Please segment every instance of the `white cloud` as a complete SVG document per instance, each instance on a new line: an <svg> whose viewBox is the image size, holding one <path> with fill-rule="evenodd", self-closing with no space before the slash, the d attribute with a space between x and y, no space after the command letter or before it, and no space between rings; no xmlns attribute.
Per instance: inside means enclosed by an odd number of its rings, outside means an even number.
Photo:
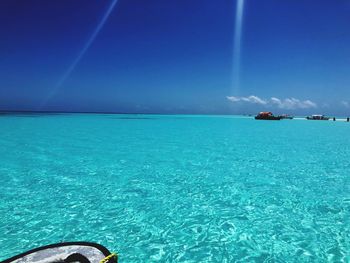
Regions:
<svg viewBox="0 0 350 263"><path fill-rule="evenodd" d="M234 102L238 102L242 100L238 97L232 96L227 96L226 98L231 101Z"/></svg>
<svg viewBox="0 0 350 263"><path fill-rule="evenodd" d="M344 107L349 108L350 108L350 103L347 101L342 101L341 103Z"/></svg>
<svg viewBox="0 0 350 263"><path fill-rule="evenodd" d="M302 101L298 99L294 98L288 98L281 100L277 98L273 97L270 100L271 103L276 105L278 108L285 109L300 109L315 108L317 107L316 103L313 102L309 100L306 100Z"/></svg>
<svg viewBox="0 0 350 263"><path fill-rule="evenodd" d="M317 104L313 102L310 100L301 100L294 98L278 99L280 98L273 97L268 100L257 97L257 96L252 95L248 97L243 97L227 96L227 99L234 103L241 102L245 102L269 106L277 106L278 108L291 110L294 109L302 109L313 108L317 108Z"/></svg>
<svg viewBox="0 0 350 263"><path fill-rule="evenodd" d="M251 103L258 104L266 105L267 103L268 102L256 96L250 95L252 96L246 97L241 97L227 96L227 99L233 102L237 102L242 101Z"/></svg>

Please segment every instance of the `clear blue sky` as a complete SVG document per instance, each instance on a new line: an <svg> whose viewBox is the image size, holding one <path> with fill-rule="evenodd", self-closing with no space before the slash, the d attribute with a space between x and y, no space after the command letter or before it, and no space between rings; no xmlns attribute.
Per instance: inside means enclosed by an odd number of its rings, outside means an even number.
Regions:
<svg viewBox="0 0 350 263"><path fill-rule="evenodd" d="M158 0L119 0L102 26L101 21L114 1L86 0L16 0L1 0L0 5L0 110L39 110L138 112L179 113L248 113L267 109L277 112L285 112L297 114L321 113L350 115L350 0L329 1L275 0L245 0L242 31L240 81L239 87L234 87L233 73L234 57L233 50L236 9L236 0L176 0L172 1ZM76 61L73 71L68 69ZM97 31L96 37L92 41L91 36Z"/></svg>

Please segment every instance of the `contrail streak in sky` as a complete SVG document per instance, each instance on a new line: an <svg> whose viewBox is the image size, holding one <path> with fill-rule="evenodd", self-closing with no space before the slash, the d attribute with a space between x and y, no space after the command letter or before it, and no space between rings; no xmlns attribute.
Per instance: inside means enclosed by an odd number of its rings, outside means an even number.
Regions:
<svg viewBox="0 0 350 263"><path fill-rule="evenodd" d="M88 40L80 51L77 56L73 61L59 80L54 87L49 93L45 99L41 104L40 108L41 108L46 105L46 104L56 93L64 83L69 77L76 67L91 45L94 41L101 30L108 19L118 1L119 0L113 0L102 18L91 35Z"/></svg>
<svg viewBox="0 0 350 263"><path fill-rule="evenodd" d="M241 53L241 48L242 30L243 24L244 4L244 0L237 0L236 9L235 26L234 37L233 58L233 88L234 94L238 95L240 87L240 75Z"/></svg>

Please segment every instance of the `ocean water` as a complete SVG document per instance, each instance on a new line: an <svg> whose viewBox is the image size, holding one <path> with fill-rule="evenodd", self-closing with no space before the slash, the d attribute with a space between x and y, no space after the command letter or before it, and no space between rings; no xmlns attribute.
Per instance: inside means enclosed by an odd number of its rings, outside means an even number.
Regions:
<svg viewBox="0 0 350 263"><path fill-rule="evenodd" d="M0 260L38 246L64 241L88 241L101 243L112 251L119 252L121 262L350 262L350 124L345 122L293 120L273 121L256 121L251 118L235 116L130 115L68 114L19 114L0 116Z"/></svg>

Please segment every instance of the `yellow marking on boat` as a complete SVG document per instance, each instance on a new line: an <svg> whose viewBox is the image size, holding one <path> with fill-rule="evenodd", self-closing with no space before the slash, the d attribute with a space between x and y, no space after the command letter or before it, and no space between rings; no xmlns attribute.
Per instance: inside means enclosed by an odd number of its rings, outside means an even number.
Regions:
<svg viewBox="0 0 350 263"><path fill-rule="evenodd" d="M100 261L99 263L107 263L110 259L114 257L116 260L117 263L118 259L118 255L115 253L113 253L109 255Z"/></svg>

